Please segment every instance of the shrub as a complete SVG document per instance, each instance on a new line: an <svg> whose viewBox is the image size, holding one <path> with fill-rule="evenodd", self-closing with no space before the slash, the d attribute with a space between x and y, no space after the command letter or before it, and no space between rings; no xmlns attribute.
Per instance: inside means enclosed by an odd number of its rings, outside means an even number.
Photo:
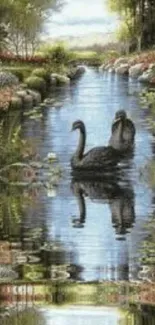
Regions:
<svg viewBox="0 0 155 325"><path fill-rule="evenodd" d="M0 109L5 110L7 110L9 107L11 99L15 90L15 88L13 87L4 87L0 89Z"/></svg>
<svg viewBox="0 0 155 325"><path fill-rule="evenodd" d="M17 56L11 53L3 52L4 53L0 53L0 60L5 63L24 63L41 64L48 63L49 60L47 58L38 56L28 57L26 58L21 56Z"/></svg>
<svg viewBox="0 0 155 325"><path fill-rule="evenodd" d="M41 92L42 95L44 95L46 91L46 83L44 79L36 76L32 76L28 77L25 81L25 82L30 89L33 89L38 91Z"/></svg>
<svg viewBox="0 0 155 325"><path fill-rule="evenodd" d="M10 86L15 85L17 85L19 81L17 77L13 74L10 72L4 71L0 71L0 87Z"/></svg>
<svg viewBox="0 0 155 325"><path fill-rule="evenodd" d="M75 52L76 56L76 61L77 59L78 63L82 64L86 64L94 66L99 66L102 62L101 57L102 56L93 51L80 51L82 52L78 51L80 52Z"/></svg>
<svg viewBox="0 0 155 325"><path fill-rule="evenodd" d="M47 59L51 61L52 64L56 65L63 64L68 64L73 58L74 60L74 56L73 52L72 52L65 48L63 44L57 44L53 46L43 50L44 54L47 58Z"/></svg>
<svg viewBox="0 0 155 325"><path fill-rule="evenodd" d="M32 69L28 67L13 67L9 66L11 67L5 67L1 70L4 71L11 72L13 74L18 78L20 82L23 82L24 78L28 77L31 73Z"/></svg>
<svg viewBox="0 0 155 325"><path fill-rule="evenodd" d="M48 83L50 82L50 74L46 69L42 68L37 68L32 71L32 76L36 76L42 78Z"/></svg>

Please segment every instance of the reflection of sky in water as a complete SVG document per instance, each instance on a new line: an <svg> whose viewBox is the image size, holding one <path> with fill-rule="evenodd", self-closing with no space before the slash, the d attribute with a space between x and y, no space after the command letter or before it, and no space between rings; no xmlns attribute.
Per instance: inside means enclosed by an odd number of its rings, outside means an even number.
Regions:
<svg viewBox="0 0 155 325"><path fill-rule="evenodd" d="M79 325L94 325L94 321L97 325L109 325L113 324L114 325L118 325L121 318L120 314L118 309L114 308L102 307L104 308L97 308L91 307L91 309L88 307L84 307L80 306L80 308L73 307L71 308L63 308L55 309L53 308L50 310L43 311L43 314L46 318L46 325L52 325L50 324L57 325L66 325L70 324Z"/></svg>
<svg viewBox="0 0 155 325"><path fill-rule="evenodd" d="M137 261L138 253L138 246L140 241L145 235L143 227L151 211L152 194L145 184L139 182L138 172L138 168L146 162L148 158L152 156L151 145L152 138L143 119L144 112L138 106L138 100L136 94L142 87L134 80L130 80L126 77L121 77L117 75L104 73L99 73L92 69L87 69L86 73L79 79L75 85L61 89L59 93L52 94L63 104L61 109L49 109L45 112L46 116L41 131L37 132L39 127L36 122L30 132L31 125L31 121L27 127L27 133L38 137L41 156L52 150L59 156L60 162L64 170L64 176L58 189L58 195L53 199L48 199L46 207L48 222L49 236L53 239L57 237L67 246L76 248L77 258L77 263L84 267L82 277L86 280L94 280L99 278L112 279L123 278L128 266L130 277L134 269ZM134 121L136 125L136 146L134 159L130 167L129 174L132 181L131 187L133 192L135 204L135 221L134 226L128 234L124 235L126 241L116 240L116 231L112 224L112 219L110 207L107 201L97 202L93 202L88 198L86 198L86 220L84 228L81 229L73 228L72 220L72 216L79 216L77 202L70 189L70 181L68 173L69 169L69 160L76 147L78 139L78 132L70 133L71 125L74 120L81 119L86 123L87 133L87 149L99 145L107 144L110 136L111 128L111 124L116 110L124 108L128 114Z"/></svg>

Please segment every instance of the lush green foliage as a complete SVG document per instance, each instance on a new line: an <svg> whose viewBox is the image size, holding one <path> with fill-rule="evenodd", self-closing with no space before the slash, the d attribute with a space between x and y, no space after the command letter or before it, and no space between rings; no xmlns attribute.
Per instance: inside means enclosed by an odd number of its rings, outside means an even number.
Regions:
<svg viewBox="0 0 155 325"><path fill-rule="evenodd" d="M67 48L62 42L61 42L54 45L48 44L42 45L39 49L38 54L42 57L47 58L49 63L51 63L53 67L56 67L62 64L65 65L69 64L71 61L75 59L75 55L74 52L68 49Z"/></svg>
<svg viewBox="0 0 155 325"><path fill-rule="evenodd" d="M101 54L99 54L94 51L76 51L75 54L75 61L79 62L80 63L84 63L90 65L98 66L102 63L102 59L103 59Z"/></svg>
<svg viewBox="0 0 155 325"><path fill-rule="evenodd" d="M108 5L111 10L116 12L120 15L123 20L126 27L127 33L124 34L124 39L127 37L131 47L136 46L139 51L141 51L141 47L147 47L153 45L155 41L155 32L154 34L155 26L155 2L148 0L108 0ZM125 28L122 26L123 30Z"/></svg>
<svg viewBox="0 0 155 325"><path fill-rule="evenodd" d="M25 66L26 67L10 66L11 67L5 66L7 67L3 67L2 70L3 71L11 72L13 74L17 77L18 77L18 78L21 83L24 79L24 78L28 77L31 73L32 70L31 67Z"/></svg>
<svg viewBox="0 0 155 325"><path fill-rule="evenodd" d="M41 94L44 94L46 91L46 83L44 79L40 77L34 76L33 75L31 76L26 79L25 78L25 82L30 89L33 89L41 92Z"/></svg>
<svg viewBox="0 0 155 325"><path fill-rule="evenodd" d="M0 123L0 168L5 167L3 166L9 165L16 162L20 160L23 154L24 143L21 139L21 130L20 126L16 123L16 121L18 117L16 114L13 120L10 116L7 117L2 119ZM6 126L7 124L10 124L9 130Z"/></svg>
<svg viewBox="0 0 155 325"><path fill-rule="evenodd" d="M4 23L7 27L7 44L9 48L15 52L17 56L21 55L27 58L29 55L33 55L37 47L39 38L43 28L43 26L47 19L48 15L51 15L51 10L58 10L61 4L61 0L43 0L45 1L37 0L1 0L0 7L0 13L1 23ZM0 41L5 38L5 31L2 24L0 27Z"/></svg>
<svg viewBox="0 0 155 325"><path fill-rule="evenodd" d="M94 65L98 66L102 64L104 61L108 61L112 59L116 59L119 55L119 53L115 51L107 51L104 53L100 53L100 54L94 51L76 51L75 53L76 57L75 61L76 61L80 63L85 63L93 66Z"/></svg>
<svg viewBox="0 0 155 325"><path fill-rule="evenodd" d="M50 82L50 73L44 68L37 68L32 71L32 76L36 76L42 78L47 82Z"/></svg>

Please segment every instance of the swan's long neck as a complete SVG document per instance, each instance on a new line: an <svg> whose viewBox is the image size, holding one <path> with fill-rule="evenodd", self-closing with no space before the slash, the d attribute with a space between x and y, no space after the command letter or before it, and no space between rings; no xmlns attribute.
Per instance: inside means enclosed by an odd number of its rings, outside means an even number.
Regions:
<svg viewBox="0 0 155 325"><path fill-rule="evenodd" d="M124 125L124 121L121 121L119 124L119 132L118 133L119 137L119 141L122 142L123 142L123 131Z"/></svg>
<svg viewBox="0 0 155 325"><path fill-rule="evenodd" d="M118 126L117 132L116 135L114 133L115 139L115 145L116 149L120 150L122 146L124 141L123 136L124 121L121 121Z"/></svg>
<svg viewBox="0 0 155 325"><path fill-rule="evenodd" d="M79 190L79 192L77 196L78 206L79 206L80 218L80 222L82 225L85 221L86 211L85 201L84 197L82 193L83 192Z"/></svg>
<svg viewBox="0 0 155 325"><path fill-rule="evenodd" d="M80 160L82 159L84 152L86 140L86 132L84 127L79 129L80 130L80 134L79 141L77 149L75 153L75 156Z"/></svg>
<svg viewBox="0 0 155 325"><path fill-rule="evenodd" d="M85 223L86 211L85 201L82 189L81 189L79 184L75 185L77 184L74 184L74 193L76 197L78 205L79 211L79 224L81 224L81 225Z"/></svg>

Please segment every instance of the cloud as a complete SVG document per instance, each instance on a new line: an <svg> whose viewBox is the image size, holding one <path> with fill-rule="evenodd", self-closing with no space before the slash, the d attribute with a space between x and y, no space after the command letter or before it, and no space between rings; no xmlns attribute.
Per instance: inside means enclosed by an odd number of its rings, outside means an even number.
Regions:
<svg viewBox="0 0 155 325"><path fill-rule="evenodd" d="M79 16L79 18L75 18L65 19L61 20L53 19L51 23L57 25L61 26L64 25L69 25L67 26L73 25L71 26L78 25L106 25L104 24L110 25L113 20L113 18L108 18L92 17L94 18L88 17L82 18L82 20Z"/></svg>
<svg viewBox="0 0 155 325"><path fill-rule="evenodd" d="M80 35L83 33L105 31L106 32L110 30L115 30L117 22L117 17L113 14L109 14L106 8L105 4L105 0L68 0L66 4L60 13L56 13L52 15L51 19L46 25L46 29L51 36L56 35L54 36L66 35L73 35L75 34Z"/></svg>

